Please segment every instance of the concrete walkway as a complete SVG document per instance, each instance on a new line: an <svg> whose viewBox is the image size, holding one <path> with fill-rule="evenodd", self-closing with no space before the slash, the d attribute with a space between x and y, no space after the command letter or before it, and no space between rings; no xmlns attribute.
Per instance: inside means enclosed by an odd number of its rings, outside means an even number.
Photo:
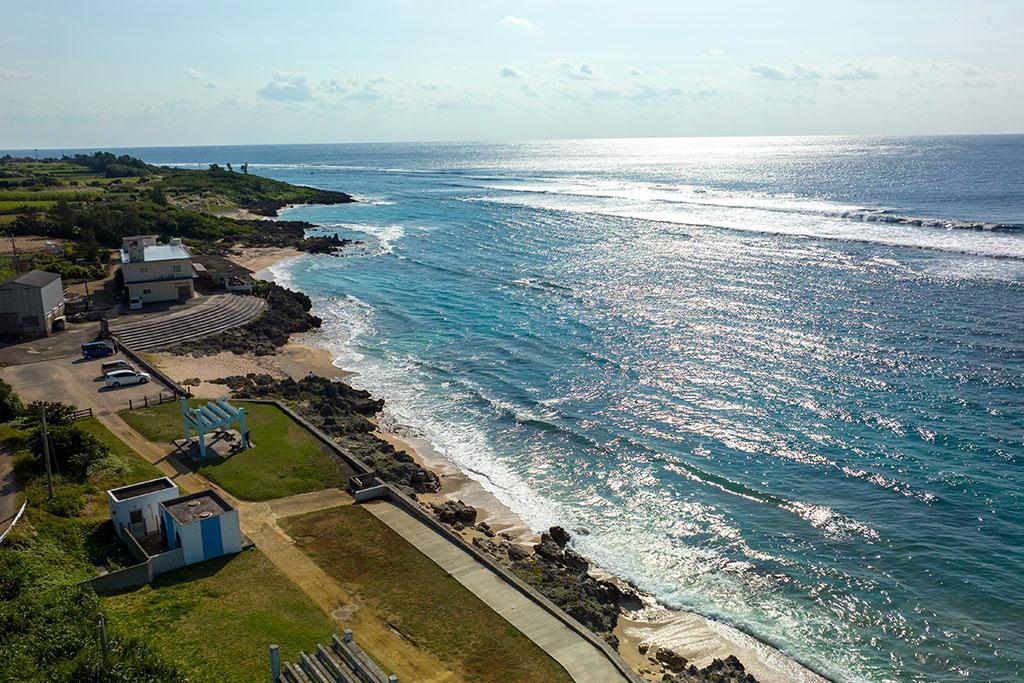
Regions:
<svg viewBox="0 0 1024 683"><path fill-rule="evenodd" d="M504 582L469 554L411 516L390 503L382 501L374 501L363 506L370 512L422 552L560 663L575 681L582 683L621 683L627 680L600 651L537 604Z"/></svg>

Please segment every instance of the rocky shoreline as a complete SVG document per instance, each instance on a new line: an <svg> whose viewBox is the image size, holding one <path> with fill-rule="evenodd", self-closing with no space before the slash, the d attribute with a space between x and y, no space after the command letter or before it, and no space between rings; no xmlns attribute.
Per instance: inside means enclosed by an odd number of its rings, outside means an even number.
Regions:
<svg viewBox="0 0 1024 683"><path fill-rule="evenodd" d="M423 507L463 539L519 576L626 656L616 631L621 619L631 623L655 600L617 577L600 577L600 572L572 548L572 536L559 526L542 533L538 542L526 542L505 530L491 528L474 506L441 495L442 478L402 447L407 442L382 435L378 421L386 403L364 390L356 389L337 377L329 378L311 372L298 376L275 376L261 372L249 372L205 380L226 387L237 398L274 398L285 402L375 471L378 476L420 502ZM249 325L169 350L172 354L191 355L198 360L226 352L244 357L272 357L288 345L291 334L316 330L322 321L311 313L312 303L304 293L291 291L272 282L260 282L257 292L268 300L268 312ZM687 683L710 681L749 683L758 680L734 654L715 658L701 668L671 647L642 640L628 643L631 664L645 680ZM755 660L766 681L794 680L817 681L824 680L794 662L789 676L759 659ZM752 649L737 646L736 652L748 657Z"/></svg>

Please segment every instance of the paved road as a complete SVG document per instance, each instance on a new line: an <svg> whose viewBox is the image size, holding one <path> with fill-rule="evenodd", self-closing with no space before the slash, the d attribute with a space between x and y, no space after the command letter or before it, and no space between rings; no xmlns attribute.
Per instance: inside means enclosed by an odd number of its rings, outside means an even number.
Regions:
<svg viewBox="0 0 1024 683"><path fill-rule="evenodd" d="M441 536L415 518L388 502L375 501L365 504L366 509L421 551L559 662L575 681L582 683L622 683L627 680L599 650L538 605L500 579L466 552Z"/></svg>
<svg viewBox="0 0 1024 683"><path fill-rule="evenodd" d="M13 459L10 453L0 449L0 533L7 529L16 514L21 503L18 497L18 487L13 475Z"/></svg>

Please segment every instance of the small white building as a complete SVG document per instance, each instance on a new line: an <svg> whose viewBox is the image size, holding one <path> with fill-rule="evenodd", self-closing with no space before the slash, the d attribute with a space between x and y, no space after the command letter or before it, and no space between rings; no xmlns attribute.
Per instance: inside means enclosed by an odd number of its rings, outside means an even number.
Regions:
<svg viewBox="0 0 1024 683"><path fill-rule="evenodd" d="M143 304L168 301L185 300L193 297L196 274L192 264L191 255L179 238L172 238L168 244L159 244L155 235L124 237L121 253L121 266L124 283L130 298L139 298Z"/></svg>
<svg viewBox="0 0 1024 683"><path fill-rule="evenodd" d="M186 565L241 551L241 535L237 510L211 489L161 503L161 508L168 549L173 550L180 548L183 553L183 560Z"/></svg>
<svg viewBox="0 0 1024 683"><path fill-rule="evenodd" d="M160 503L178 498L180 494L178 487L167 476L154 479L114 489L108 491L108 505L112 522L119 537L127 543L126 534L130 531L133 537L141 543L148 537L162 533L162 521Z"/></svg>
<svg viewBox="0 0 1024 683"><path fill-rule="evenodd" d="M64 298L63 287L60 275L46 271L32 270L0 282L0 335L48 336L52 333L54 321L64 315Z"/></svg>

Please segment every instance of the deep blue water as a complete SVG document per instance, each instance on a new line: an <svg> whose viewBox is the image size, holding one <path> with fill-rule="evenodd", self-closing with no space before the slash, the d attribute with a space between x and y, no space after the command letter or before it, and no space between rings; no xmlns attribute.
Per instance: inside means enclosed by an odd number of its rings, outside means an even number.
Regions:
<svg viewBox="0 0 1024 683"><path fill-rule="evenodd" d="M1024 678L1024 502L1020 482L1024 448L1024 136L915 138L811 138L578 141L494 144L280 146L135 150L150 162L248 162L258 174L357 194L358 205L298 208L286 214L366 242L343 258L304 256L277 274L313 296L342 364L361 373L355 381L387 399L394 418L419 430L537 529L555 522L580 531L578 547L601 565L636 582L670 605L690 608L741 627L832 676L845 680L1006 681Z"/></svg>

